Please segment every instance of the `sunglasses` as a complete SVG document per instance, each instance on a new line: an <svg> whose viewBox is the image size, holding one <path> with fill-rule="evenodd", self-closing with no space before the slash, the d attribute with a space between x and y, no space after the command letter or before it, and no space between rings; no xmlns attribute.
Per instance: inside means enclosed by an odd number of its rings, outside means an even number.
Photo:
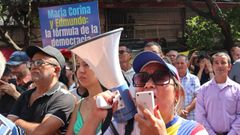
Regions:
<svg viewBox="0 0 240 135"><path fill-rule="evenodd" d="M57 65L46 61L39 59L41 60L37 60L33 61L27 63L27 67L30 68L34 66L35 67L39 67L47 64L50 65L57 66Z"/></svg>
<svg viewBox="0 0 240 135"><path fill-rule="evenodd" d="M171 75L170 74L168 71L162 71L158 70L156 71L152 74L150 74L146 72L142 72L136 73L133 77L133 86L136 87L144 87L145 85L149 80L151 78L155 85L161 85L161 86L169 84L170 82Z"/></svg>

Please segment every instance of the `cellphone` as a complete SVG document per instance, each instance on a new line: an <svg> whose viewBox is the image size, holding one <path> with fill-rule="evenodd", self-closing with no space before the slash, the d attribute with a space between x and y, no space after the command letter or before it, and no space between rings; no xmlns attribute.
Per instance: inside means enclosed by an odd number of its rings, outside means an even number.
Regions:
<svg viewBox="0 0 240 135"><path fill-rule="evenodd" d="M146 91L142 92L137 92L136 95L136 103L137 103L143 106L143 107L148 109L149 111L153 113L155 105L154 96L154 95L153 91Z"/></svg>
<svg viewBox="0 0 240 135"><path fill-rule="evenodd" d="M15 79L10 79L9 78L8 83L11 83L15 85L16 87L17 85L17 80Z"/></svg>

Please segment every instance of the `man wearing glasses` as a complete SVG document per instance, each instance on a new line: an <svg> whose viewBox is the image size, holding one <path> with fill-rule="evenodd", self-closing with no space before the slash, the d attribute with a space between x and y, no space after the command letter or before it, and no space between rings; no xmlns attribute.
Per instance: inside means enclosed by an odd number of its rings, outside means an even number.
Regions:
<svg viewBox="0 0 240 135"><path fill-rule="evenodd" d="M22 94L8 116L9 120L10 119L25 130L27 134L64 134L66 129L69 118L74 108L74 97L66 90L61 87L58 78L59 78L61 69L65 66L65 60L60 51L53 47L49 46L42 48L35 46L29 46L26 51L27 55L31 58L31 62L28 63L32 76L32 80L35 84L36 88L29 90Z"/></svg>
<svg viewBox="0 0 240 135"><path fill-rule="evenodd" d="M128 85L128 86L132 87L130 89L131 94L134 95L135 95L135 92L132 86L132 80L133 76L135 73L132 67L131 61L132 57L132 50L128 48L128 47L124 45L120 45L119 48L119 58L120 66L122 70L122 72L126 81Z"/></svg>

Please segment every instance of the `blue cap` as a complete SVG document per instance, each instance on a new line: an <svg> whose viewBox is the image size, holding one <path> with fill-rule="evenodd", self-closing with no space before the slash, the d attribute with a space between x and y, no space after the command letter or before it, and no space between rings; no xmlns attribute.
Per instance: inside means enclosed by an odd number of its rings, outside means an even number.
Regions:
<svg viewBox="0 0 240 135"><path fill-rule="evenodd" d="M27 54L25 53L27 52L21 51L16 51L12 53L10 57L8 62L6 63L9 65L16 66L26 62L30 60Z"/></svg>
<svg viewBox="0 0 240 135"><path fill-rule="evenodd" d="M157 54L150 51L145 51L140 53L135 57L135 58L133 62L133 68L136 73L139 73L142 68L149 64L154 62L159 63L163 65L169 70L172 75L176 77L176 79L180 80L179 79L179 77L177 69L172 65L167 63L158 55Z"/></svg>

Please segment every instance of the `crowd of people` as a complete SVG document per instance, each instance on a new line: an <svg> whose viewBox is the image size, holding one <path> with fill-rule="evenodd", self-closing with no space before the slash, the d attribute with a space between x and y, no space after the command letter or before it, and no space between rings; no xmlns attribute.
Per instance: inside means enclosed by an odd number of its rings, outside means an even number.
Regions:
<svg viewBox="0 0 240 135"><path fill-rule="evenodd" d="M132 51L128 46L122 45L119 46L119 62L122 72L124 78L129 87L129 94L132 98L138 111L133 118L123 122L116 121L112 115L116 110L118 106L118 102L114 99L116 95L105 88L100 82L95 73L86 62L81 57L73 55L65 55L66 50L62 51L50 46L44 47L30 46L24 51L15 51L7 61L0 52L0 134L12 134L16 135L27 134L31 134L35 135L42 134L50 135L54 134L79 135L92 135L96 134L113 135L144 135L148 134L163 135L240 135L240 72L239 68L240 58L240 47L236 45L231 50L231 54L229 55L225 52L218 52L211 55L197 51L193 52L189 57L174 50L170 50L164 53L158 43L154 42L150 42L145 45L142 52L133 57ZM141 104L135 102L135 93L145 91L153 91L155 104L153 112ZM108 104L113 107L110 109L102 109L97 107L96 102L98 96L102 96ZM232 63L230 56L234 58Z"/></svg>

